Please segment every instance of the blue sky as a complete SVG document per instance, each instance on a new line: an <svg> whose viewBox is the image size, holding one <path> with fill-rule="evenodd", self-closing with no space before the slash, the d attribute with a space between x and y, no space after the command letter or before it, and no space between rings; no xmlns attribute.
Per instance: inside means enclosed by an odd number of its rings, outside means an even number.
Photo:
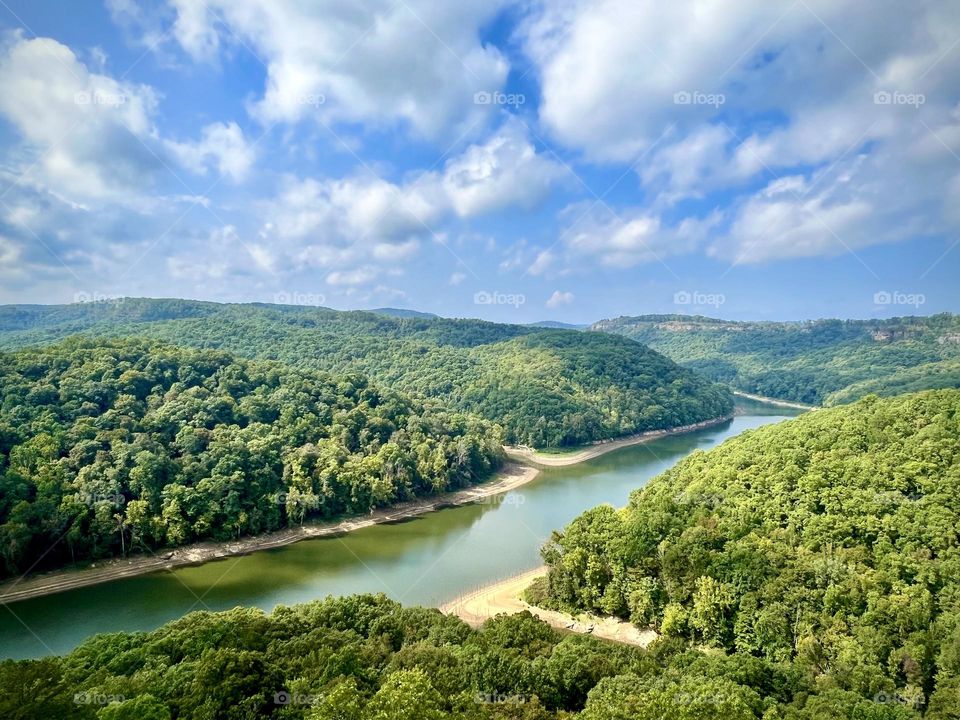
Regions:
<svg viewBox="0 0 960 720"><path fill-rule="evenodd" d="M554 319L580 323L623 314L679 312L743 319L861 318L960 310L960 71L960 6L950 0L919 3L875 2L868 13L854 0L820 0L671 3L624 0L462 0L456 3L416 0L202 0L60 2L3 0L0 12L0 302L69 302L140 296L319 304L337 308L410 307L442 314L516 322Z"/></svg>

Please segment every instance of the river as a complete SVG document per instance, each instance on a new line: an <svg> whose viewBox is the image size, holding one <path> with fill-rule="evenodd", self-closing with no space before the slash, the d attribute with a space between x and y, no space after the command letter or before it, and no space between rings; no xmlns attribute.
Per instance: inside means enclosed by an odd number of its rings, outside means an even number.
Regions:
<svg viewBox="0 0 960 720"><path fill-rule="evenodd" d="M113 582L15 603L0 609L0 657L18 659L67 652L94 633L151 629L191 611L226 609L240 605L271 609L333 595L380 591L407 604L438 605L474 589L541 564L539 549L553 530L561 528L586 509L602 503L624 506L631 492L696 449L708 449L744 431L797 415L799 411L738 399L738 415L723 425L617 450L577 465L543 470L531 483L483 503L442 510L407 522L372 526L341 537L303 541L286 547Z"/></svg>

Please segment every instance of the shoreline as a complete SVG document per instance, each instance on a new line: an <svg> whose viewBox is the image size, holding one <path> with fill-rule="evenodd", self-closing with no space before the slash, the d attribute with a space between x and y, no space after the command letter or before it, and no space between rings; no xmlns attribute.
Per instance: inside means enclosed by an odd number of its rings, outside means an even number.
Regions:
<svg viewBox="0 0 960 720"><path fill-rule="evenodd" d="M402 522L438 510L475 503L520 487L538 476L541 468L575 465L618 449L673 435L679 435L718 425L731 420L730 415L693 424L662 430L649 431L612 440L599 441L567 456L544 456L528 448L504 447L508 461L491 479L471 487L380 509L369 515L284 529L227 542L203 541L175 548L164 548L151 555L100 560L88 567L53 570L39 575L11 579L0 583L0 605L13 603L151 573L202 564L215 560L283 547L300 541L342 535L358 529L384 523Z"/></svg>
<svg viewBox="0 0 960 720"><path fill-rule="evenodd" d="M487 585L440 606L440 611L448 615L455 615L472 627L479 627L487 620L499 614L512 614L527 611L558 630L591 635L602 639L645 648L659 636L651 629L641 630L628 622L614 617L601 617L585 613L574 615L530 605L519 596L537 578L547 574L547 566L541 566Z"/></svg>
<svg viewBox="0 0 960 720"><path fill-rule="evenodd" d="M818 406L815 406L797 402L778 399L737 390L730 389L732 393L736 396L763 403L777 406L810 411L818 409Z"/></svg>
<svg viewBox="0 0 960 720"><path fill-rule="evenodd" d="M54 570L46 574L0 582L0 604L7 604L150 573L169 570L286 546L304 540L342 535L358 529L379 524L402 522L441 509L471 504L508 492L533 480L539 473L538 468L507 462L490 480L467 488L380 509L366 516L353 517L337 521L303 525L228 542L204 541L171 549L162 549L153 555L101 560L91 567Z"/></svg>
<svg viewBox="0 0 960 720"><path fill-rule="evenodd" d="M616 450L669 436L684 434L716 426L732 420L735 415L732 414L700 422L663 430L648 431L610 440L596 442L579 451L564 455L546 455L528 447L504 446L508 458L515 462L530 464L540 467L564 467L578 464Z"/></svg>

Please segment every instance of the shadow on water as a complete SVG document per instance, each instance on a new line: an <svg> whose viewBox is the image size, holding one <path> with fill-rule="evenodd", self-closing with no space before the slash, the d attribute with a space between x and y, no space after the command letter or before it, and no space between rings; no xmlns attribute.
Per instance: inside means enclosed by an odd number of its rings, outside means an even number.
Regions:
<svg viewBox="0 0 960 720"><path fill-rule="evenodd" d="M290 546L95 586L17 603L0 610L0 657L24 658L69 651L89 635L100 632L149 630L193 610L220 610L242 605L270 609L333 595L379 591L405 603L434 605L498 579L539 565L539 549L553 530L562 527L584 510L604 502L624 506L630 493L693 451L713 447L729 437L797 413L755 402L737 403L741 413L724 425L617 450L576 466L543 470L534 482L486 502L439 511L407 522L373 526L339 537L304 541Z"/></svg>

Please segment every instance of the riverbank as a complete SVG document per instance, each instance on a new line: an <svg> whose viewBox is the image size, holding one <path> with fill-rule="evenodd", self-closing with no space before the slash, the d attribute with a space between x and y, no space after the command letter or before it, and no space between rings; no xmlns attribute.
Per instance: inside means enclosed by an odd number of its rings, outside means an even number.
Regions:
<svg viewBox="0 0 960 720"><path fill-rule="evenodd" d="M335 522L310 524L224 543L208 541L159 551L153 555L101 561L87 568L58 570L24 579L10 580L0 584L0 603L6 604L153 572L172 570L179 567L201 564L213 560L281 547L304 540L336 536L376 524L401 522L436 510L479 502L515 489L533 480L540 472L536 468L508 462L491 481L468 488L409 503L400 504L378 510L367 516L350 518Z"/></svg>
<svg viewBox="0 0 960 720"><path fill-rule="evenodd" d="M599 441L582 450L561 455L545 454L526 447L504 446L508 456L513 461L545 467L564 467L580 463L618 449L673 435L683 434L719 425L729 421L734 416L730 415L697 423L664 430L649 431L606 441Z"/></svg>
<svg viewBox="0 0 960 720"><path fill-rule="evenodd" d="M167 548L148 556L102 560L88 567L57 570L34 576L0 582L0 604L7 604L145 574L201 564L214 560L282 547L304 540L336 536L376 524L400 522L445 508L480 502L522 486L535 478L539 472L538 467L561 467L577 464L614 450L668 436L687 433L721 424L730 420L730 416L665 430L651 431L608 441L601 441L582 450L559 456L544 455L530 449L505 447L510 462L490 481L459 491L380 509L369 515L325 523L310 524L228 542L206 541L171 549Z"/></svg>
<svg viewBox="0 0 960 720"><path fill-rule="evenodd" d="M473 627L479 627L485 621L501 613L511 614L528 611L556 629L590 635L608 640L641 647L646 647L659 636L652 630L640 630L630 623L613 617L602 617L586 614L572 615L533 606L521 598L522 594L535 579L547 575L546 565L503 580L480 589L441 606L441 611L450 615L455 615Z"/></svg>
<svg viewBox="0 0 960 720"><path fill-rule="evenodd" d="M791 401L782 400L736 390L730 390L736 396L776 406L810 411L811 410L816 410L817 406L810 405Z"/></svg>

